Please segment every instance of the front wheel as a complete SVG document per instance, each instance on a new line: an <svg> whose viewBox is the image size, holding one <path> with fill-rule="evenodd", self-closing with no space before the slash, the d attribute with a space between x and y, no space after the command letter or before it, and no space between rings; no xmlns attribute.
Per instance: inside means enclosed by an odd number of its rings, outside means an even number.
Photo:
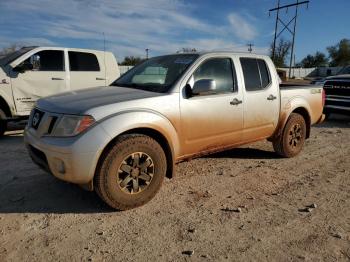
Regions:
<svg viewBox="0 0 350 262"><path fill-rule="evenodd" d="M159 190L166 174L166 157L164 151L157 141L150 137L139 134L132 134L119 137L113 147L104 157L100 168L95 175L95 189L97 193L103 201L113 208L120 210L126 210L140 206L151 200Z"/></svg>
<svg viewBox="0 0 350 262"><path fill-rule="evenodd" d="M302 149L305 142L306 136L306 124L305 119L301 115L296 113L292 113L289 117L282 133L277 139L273 141L273 145L275 152L284 157L289 157L287 158L293 157L299 154Z"/></svg>
<svg viewBox="0 0 350 262"><path fill-rule="evenodd" d="M7 128L6 114L5 114L3 110L0 109L0 137L3 136Z"/></svg>

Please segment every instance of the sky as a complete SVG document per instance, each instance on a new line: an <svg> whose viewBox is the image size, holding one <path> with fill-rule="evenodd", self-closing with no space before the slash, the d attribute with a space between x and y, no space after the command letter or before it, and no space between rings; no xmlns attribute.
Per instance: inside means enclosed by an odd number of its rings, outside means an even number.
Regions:
<svg viewBox="0 0 350 262"><path fill-rule="evenodd" d="M104 50L104 40L106 50L114 52L119 62L126 56L144 56L147 47L151 56L173 53L183 48L195 48L200 51L220 50L247 51L247 43L254 43L253 52L267 54L274 35L275 13L269 14L268 10L277 5L277 0L194 0L190 1L180 0L59 0L0 0L0 48L14 44L74 47ZM350 0L311 0L308 9L304 5L299 8L295 46L296 61L299 61L308 54L312 54L318 51L326 52L326 47L333 45L343 38L350 38L350 21L349 16ZM287 24L295 13L295 9L291 8L280 12L281 17ZM280 0L282 5L296 2L296 0ZM291 34L286 31L281 35L286 39L291 39Z"/></svg>

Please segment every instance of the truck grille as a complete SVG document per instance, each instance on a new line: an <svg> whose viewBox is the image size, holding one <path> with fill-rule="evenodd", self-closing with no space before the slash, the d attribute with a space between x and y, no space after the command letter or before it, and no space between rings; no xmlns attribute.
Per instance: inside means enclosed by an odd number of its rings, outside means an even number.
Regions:
<svg viewBox="0 0 350 262"><path fill-rule="evenodd" d="M332 80L326 81L324 85L324 89L326 93L326 95L332 95L345 96L349 96L350 98L350 79L346 81L344 80Z"/></svg>
<svg viewBox="0 0 350 262"><path fill-rule="evenodd" d="M324 87L325 95L326 93L325 110L326 112L341 111L350 111L350 79L344 80L340 79L336 79L334 80L329 80L325 82Z"/></svg>
<svg viewBox="0 0 350 262"><path fill-rule="evenodd" d="M58 114L46 112L42 110L35 108L31 113L28 124L31 128L35 130L35 132L38 136L49 135L53 132L54 128L60 117L60 115Z"/></svg>

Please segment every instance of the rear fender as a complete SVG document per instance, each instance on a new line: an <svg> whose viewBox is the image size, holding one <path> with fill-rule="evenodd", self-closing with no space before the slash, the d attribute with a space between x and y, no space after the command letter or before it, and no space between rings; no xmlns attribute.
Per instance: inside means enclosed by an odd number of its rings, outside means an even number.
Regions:
<svg viewBox="0 0 350 262"><path fill-rule="evenodd" d="M274 134L273 135L269 140L273 140L277 138L277 137L281 135L287 122L290 115L295 112L301 114L304 118L306 122L307 128L307 134L306 138L308 138L310 134L311 116L310 111L311 113L311 109L307 101L302 97L294 97L287 102L281 110L280 119L279 118L279 123Z"/></svg>

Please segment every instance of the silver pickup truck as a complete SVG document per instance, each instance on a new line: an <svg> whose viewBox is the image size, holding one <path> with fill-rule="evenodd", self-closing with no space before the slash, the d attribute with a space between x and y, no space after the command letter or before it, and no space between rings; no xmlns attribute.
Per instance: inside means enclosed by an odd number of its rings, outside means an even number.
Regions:
<svg viewBox="0 0 350 262"><path fill-rule="evenodd" d="M122 210L133 208L144 204L154 197L163 182L164 177L172 177L175 163L198 156L224 150L260 140L267 139L272 142L276 152L283 157L293 157L301 151L305 141L310 135L310 125L323 121L324 117L322 113L324 100L321 87L295 86L280 87L278 75L272 61L266 56L242 53L222 52L179 54L154 57L133 68L109 86L64 93L39 100L32 112L25 133L25 142L33 161L59 179L82 185L90 190L96 190L99 196L111 207Z"/></svg>

